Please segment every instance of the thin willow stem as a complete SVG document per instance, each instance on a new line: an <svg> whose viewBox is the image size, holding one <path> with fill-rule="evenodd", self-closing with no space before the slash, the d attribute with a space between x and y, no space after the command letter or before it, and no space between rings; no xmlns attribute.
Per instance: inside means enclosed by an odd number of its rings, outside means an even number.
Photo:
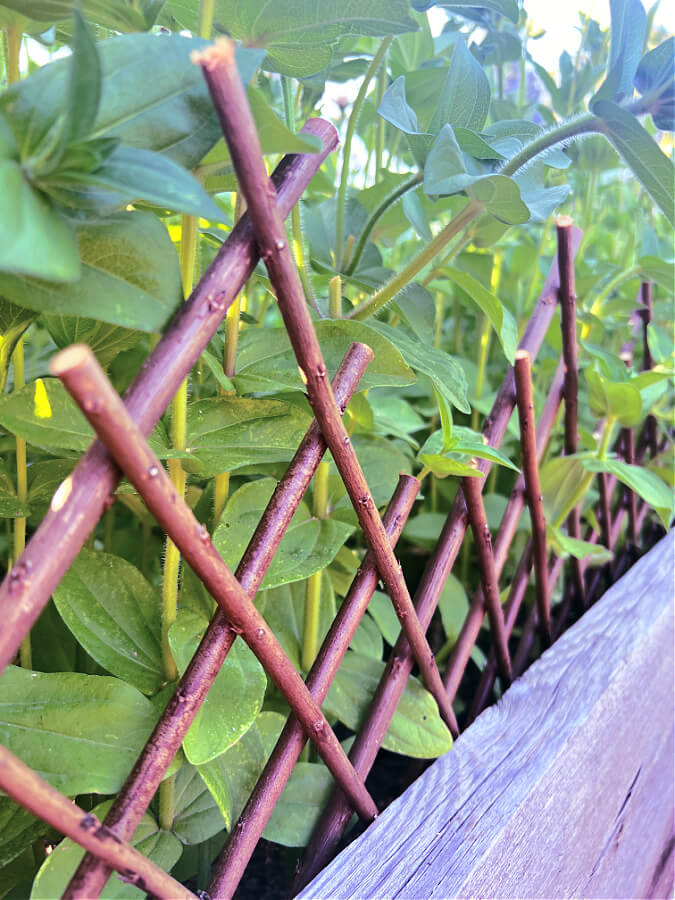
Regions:
<svg viewBox="0 0 675 900"><path fill-rule="evenodd" d="M383 40L364 77L353 105L348 122L343 148L341 177L337 197L336 224L336 255L338 262L338 269L341 265L344 257L344 230L347 192L350 169L351 147L360 112L372 79L382 62L394 37L390 36Z"/></svg>

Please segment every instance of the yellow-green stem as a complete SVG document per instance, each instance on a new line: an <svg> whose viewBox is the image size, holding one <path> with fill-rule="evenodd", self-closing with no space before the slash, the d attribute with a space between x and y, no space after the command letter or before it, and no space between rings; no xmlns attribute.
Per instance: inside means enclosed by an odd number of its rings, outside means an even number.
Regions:
<svg viewBox="0 0 675 900"><path fill-rule="evenodd" d="M172 775L164 779L160 785L159 794L158 822L161 829L165 831L170 831L173 825L175 806L175 780L176 776Z"/></svg>
<svg viewBox="0 0 675 900"><path fill-rule="evenodd" d="M340 276L336 275L329 281L329 317L332 319L338 319L342 317L342 280Z"/></svg>
<svg viewBox="0 0 675 900"><path fill-rule="evenodd" d="M363 321L373 315L399 293L407 284L411 282L420 271L425 268L444 247L471 222L475 219L482 209L481 204L476 201L470 201L410 262L394 277L363 304L351 313L350 318Z"/></svg>
<svg viewBox="0 0 675 900"><path fill-rule="evenodd" d="M199 19L199 37L206 39L210 39L212 33L215 7L215 0L201 0L200 4Z"/></svg>
<svg viewBox="0 0 675 900"><path fill-rule="evenodd" d="M304 626L301 659L302 667L307 673L310 669L318 653L320 612L322 577L324 573L320 570L307 579L306 590ZM313 511L315 516L320 519L325 518L327 513L329 463L324 461L319 464L314 479Z"/></svg>
<svg viewBox="0 0 675 900"><path fill-rule="evenodd" d="M607 456L612 434L616 419L614 416L608 416L605 421L601 443L599 448L598 455L600 460L605 460Z"/></svg>
<svg viewBox="0 0 675 900"><path fill-rule="evenodd" d="M9 85L13 84L19 80L20 76L20 52L23 34L21 28L17 26L13 26L7 29L7 46L8 50L7 61L7 79Z"/></svg>
<svg viewBox="0 0 675 900"><path fill-rule="evenodd" d="M382 164L383 150L384 146L385 120L378 114L375 129L375 180L377 181ZM379 108L386 88L387 80L387 67L383 65L378 76L376 107Z"/></svg>
<svg viewBox="0 0 675 900"><path fill-rule="evenodd" d="M475 394L477 401L481 397L484 383L490 344L491 330L491 323L487 316L483 316L479 342L477 366L477 376ZM479 424L479 411L475 407L472 412L472 428L477 431Z"/></svg>

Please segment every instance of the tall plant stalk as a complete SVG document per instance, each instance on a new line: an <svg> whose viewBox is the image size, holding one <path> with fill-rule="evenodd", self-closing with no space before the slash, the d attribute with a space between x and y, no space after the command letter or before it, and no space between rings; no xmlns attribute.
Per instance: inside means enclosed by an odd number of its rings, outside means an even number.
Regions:
<svg viewBox="0 0 675 900"><path fill-rule="evenodd" d="M303 669L307 672L311 669L319 648L319 631L321 604L321 592L323 576L323 570L319 570L307 579L306 588L304 625L301 659ZM319 519L325 518L327 514L329 463L324 461L319 464L314 479L313 510L315 516Z"/></svg>

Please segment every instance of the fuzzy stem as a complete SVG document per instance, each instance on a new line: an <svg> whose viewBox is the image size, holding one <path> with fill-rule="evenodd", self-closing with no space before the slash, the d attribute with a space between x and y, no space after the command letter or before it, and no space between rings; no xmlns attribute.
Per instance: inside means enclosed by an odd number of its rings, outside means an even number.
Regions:
<svg viewBox="0 0 675 900"><path fill-rule="evenodd" d="M338 319L342 317L342 281L339 275L335 275L329 282L329 315L331 319Z"/></svg>
<svg viewBox="0 0 675 900"><path fill-rule="evenodd" d="M308 578L306 588L305 613L302 649L302 667L307 673L311 669L317 654L319 646L319 626L322 577L323 571L319 570ZM319 519L326 518L328 503L328 487L329 463L324 461L319 464L314 480L313 513Z"/></svg>
<svg viewBox="0 0 675 900"><path fill-rule="evenodd" d="M377 181L378 174L382 165L383 150L384 146L385 120L378 115L375 130L375 180ZM387 81L387 66L383 65L378 75L377 92L377 109L380 107L386 87Z"/></svg>
<svg viewBox="0 0 675 900"><path fill-rule="evenodd" d="M362 321L374 314L398 294L439 252L477 216L482 209L482 205L472 199L441 231L394 277L363 304L351 313L350 318Z"/></svg>
<svg viewBox="0 0 675 900"><path fill-rule="evenodd" d="M371 81L383 60L394 37L390 36L383 40L364 77L353 105L349 119L344 143L340 184L338 189L336 219L336 253L339 268L342 262L344 251L344 231L347 191L350 169L351 145L362 106Z"/></svg>

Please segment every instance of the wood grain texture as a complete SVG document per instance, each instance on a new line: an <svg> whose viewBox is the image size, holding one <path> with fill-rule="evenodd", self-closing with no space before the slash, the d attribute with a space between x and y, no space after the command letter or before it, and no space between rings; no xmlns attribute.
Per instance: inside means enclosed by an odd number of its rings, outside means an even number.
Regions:
<svg viewBox="0 0 675 900"><path fill-rule="evenodd" d="M300 894L299 898L349 898L427 900L445 898L606 898L671 897L675 835L673 816L673 654L674 632L673 609L674 535L672 531L627 573L508 690L498 705L483 713L446 756L438 760L355 841Z"/></svg>

